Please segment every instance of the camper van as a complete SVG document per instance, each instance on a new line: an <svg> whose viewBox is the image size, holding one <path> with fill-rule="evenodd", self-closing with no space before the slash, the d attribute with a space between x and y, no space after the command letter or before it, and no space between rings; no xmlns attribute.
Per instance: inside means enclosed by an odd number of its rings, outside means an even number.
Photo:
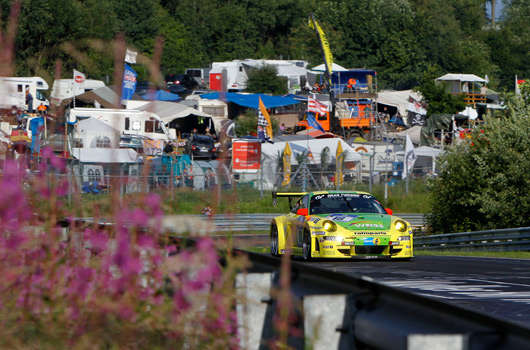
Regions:
<svg viewBox="0 0 530 350"><path fill-rule="evenodd" d="M159 116L152 112L127 109L86 108L73 108L68 111L67 119L69 123L74 123L79 120L90 118L94 118L107 124L117 130L123 135L136 135L146 137L155 140L161 140L168 141L176 139L176 130L167 128L162 121Z"/></svg>
<svg viewBox="0 0 530 350"><path fill-rule="evenodd" d="M76 89L74 79L56 79L53 84L51 92L50 99L52 105L59 106L63 100L82 94L88 91L96 89L105 86L105 83L100 80L85 79L83 86L84 87Z"/></svg>
<svg viewBox="0 0 530 350"><path fill-rule="evenodd" d="M37 77L0 77L0 109L6 109L19 108L27 110L28 106L26 102L26 91L29 91L33 97L33 111L41 104L49 107L49 102L46 98L43 92L48 90L49 86L43 78Z"/></svg>

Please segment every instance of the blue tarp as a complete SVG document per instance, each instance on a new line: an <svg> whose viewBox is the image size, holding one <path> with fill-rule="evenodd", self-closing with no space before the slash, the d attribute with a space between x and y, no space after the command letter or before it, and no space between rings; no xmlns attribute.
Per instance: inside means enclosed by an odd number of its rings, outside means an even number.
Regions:
<svg viewBox="0 0 530 350"><path fill-rule="evenodd" d="M239 105L246 107L258 109L259 107L259 98L260 96L266 108L270 108L291 105L301 103L290 96L271 96L263 94L243 94L227 92L212 92L214 93L201 94L200 97L204 99L218 99L224 102L232 102Z"/></svg>
<svg viewBox="0 0 530 350"><path fill-rule="evenodd" d="M152 91L142 96L145 99L151 101L173 101L173 102L182 100L180 96L163 90L159 90L155 91Z"/></svg>

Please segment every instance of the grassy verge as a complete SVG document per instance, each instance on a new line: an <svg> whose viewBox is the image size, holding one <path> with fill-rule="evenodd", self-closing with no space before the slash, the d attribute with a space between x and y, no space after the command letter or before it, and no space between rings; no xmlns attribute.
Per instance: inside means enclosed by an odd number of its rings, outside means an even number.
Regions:
<svg viewBox="0 0 530 350"><path fill-rule="evenodd" d="M193 191L189 189L175 189L158 192L161 197L163 210L166 215L179 214L199 214L204 207L208 205L212 207L214 213L225 214L252 213L285 213L289 211L287 198L278 198L276 207L272 205L271 191L263 191L245 186L238 186L233 189L220 191ZM386 207L391 208L394 212L407 213L428 213L430 209L430 194L424 182L417 180L410 183L408 195L405 189L405 184L401 182L387 188L386 200L384 184L373 185L371 191ZM141 207L146 197L146 193L138 193L119 196L114 194L82 195L78 201L74 201L75 205L67 204L67 207L76 212L78 216L93 216L97 214L101 216L107 216L112 214L113 207L110 203L120 202L127 203L131 206L137 205ZM355 184L342 188L346 190L354 190L370 192L369 184ZM294 187L291 191L298 191Z"/></svg>

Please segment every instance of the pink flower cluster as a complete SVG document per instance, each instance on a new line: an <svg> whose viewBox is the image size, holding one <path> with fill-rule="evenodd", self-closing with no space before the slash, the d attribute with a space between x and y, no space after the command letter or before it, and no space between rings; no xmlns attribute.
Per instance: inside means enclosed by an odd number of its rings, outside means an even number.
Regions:
<svg viewBox="0 0 530 350"><path fill-rule="evenodd" d="M59 197L64 196L68 183L51 181L46 177L26 188L27 173L15 162L6 161L0 182L0 268L2 275L0 282L0 348L16 343L27 347L52 348L108 348L131 349L188 347L233 349L237 346L233 280L219 263L218 243L210 238L203 238L190 245L177 244L161 245L164 240L158 224L163 214L160 198L155 195L145 196L144 209L123 207L117 209L113 226L109 228L70 226L67 240L50 213L65 213L62 207L36 213L36 198L61 206ZM43 150L44 165L38 172L49 174L51 170L64 171L64 163L47 150Z"/></svg>

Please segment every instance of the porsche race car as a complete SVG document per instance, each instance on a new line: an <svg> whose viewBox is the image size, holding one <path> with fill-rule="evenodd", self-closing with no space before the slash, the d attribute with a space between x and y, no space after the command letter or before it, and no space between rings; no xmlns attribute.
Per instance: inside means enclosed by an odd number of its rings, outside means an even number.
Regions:
<svg viewBox="0 0 530 350"><path fill-rule="evenodd" d="M300 256L306 261L315 258L385 258L405 260L410 260L413 256L413 236L411 226L407 221L393 215L392 210L384 207L380 202L369 193L353 191L320 191L307 193L299 192L272 192L274 205L278 197L288 197L291 210L289 214L276 217L272 220L270 230L270 248L272 256L277 256L288 253ZM293 199L297 199L295 203L291 203Z"/></svg>

